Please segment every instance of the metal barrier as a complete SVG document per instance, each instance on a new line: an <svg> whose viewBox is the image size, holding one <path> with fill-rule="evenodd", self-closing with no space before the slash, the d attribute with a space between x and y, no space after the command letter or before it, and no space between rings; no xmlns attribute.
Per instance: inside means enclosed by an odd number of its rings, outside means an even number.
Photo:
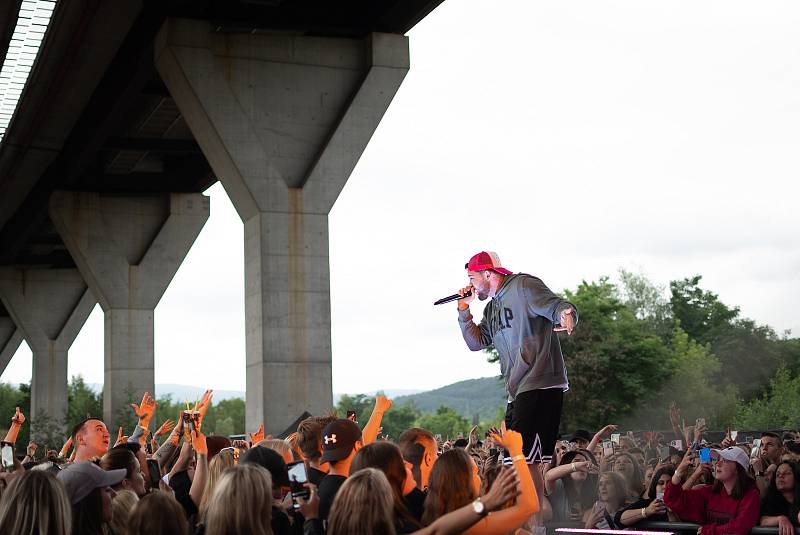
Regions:
<svg viewBox="0 0 800 535"><path fill-rule="evenodd" d="M685 522L671 522L643 521L635 524L624 531L628 533L656 532L663 533L677 533L681 535L685 535L690 534L695 535L700 525L695 523ZM560 535L566 533L587 533L584 531L576 531L579 530L584 530L585 526L582 522L552 522L544 524L547 529L548 535ZM762 527L756 526L749 532L753 535L777 535L778 531L778 527ZM592 533L605 533L614 530L592 530ZM795 528L795 534L800 535L800 528Z"/></svg>

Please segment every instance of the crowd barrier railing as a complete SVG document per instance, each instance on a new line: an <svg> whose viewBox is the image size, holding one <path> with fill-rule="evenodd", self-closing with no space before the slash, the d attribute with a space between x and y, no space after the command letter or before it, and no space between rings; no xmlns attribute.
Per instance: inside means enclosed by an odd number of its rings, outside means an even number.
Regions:
<svg viewBox="0 0 800 535"><path fill-rule="evenodd" d="M685 522L674 522L642 521L623 531L628 534L647 532L672 533L682 535L695 535L700 525L695 523ZM584 524L580 522L551 522L545 524L548 535L563 535L571 533L616 533L616 530L585 530ZM777 535L778 531L778 527L762 527L756 526L749 533L753 535ZM800 535L800 528L795 528L795 535Z"/></svg>

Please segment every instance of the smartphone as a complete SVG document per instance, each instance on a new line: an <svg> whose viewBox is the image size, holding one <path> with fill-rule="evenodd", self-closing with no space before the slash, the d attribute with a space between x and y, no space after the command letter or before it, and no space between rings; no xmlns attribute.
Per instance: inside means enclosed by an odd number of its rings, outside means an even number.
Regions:
<svg viewBox="0 0 800 535"><path fill-rule="evenodd" d="M680 451L683 450L683 441L681 440L674 440L670 442L670 446Z"/></svg>
<svg viewBox="0 0 800 535"><path fill-rule="evenodd" d="M297 498L309 499L310 491L302 485L308 482L306 467L304 460L287 464L287 469L289 478L293 505L293 509L299 509L300 505L297 501Z"/></svg>
<svg viewBox="0 0 800 535"><path fill-rule="evenodd" d="M610 441L603 441L602 446L602 452L604 457L608 457L612 455L613 455L614 451L614 447L613 449L614 444L613 442L609 440Z"/></svg>
<svg viewBox="0 0 800 535"><path fill-rule="evenodd" d="M350 410L349 409L346 413L346 418L351 421L356 422L356 411Z"/></svg>
<svg viewBox="0 0 800 535"><path fill-rule="evenodd" d="M147 463L149 475L149 483L150 488L155 489L159 489L159 482L161 478L160 468L157 460L153 459L148 459Z"/></svg>
<svg viewBox="0 0 800 535"><path fill-rule="evenodd" d="M620 441L620 434L618 433L612 433L610 437L612 443L619 445Z"/></svg>
<svg viewBox="0 0 800 535"><path fill-rule="evenodd" d="M669 459L670 455L670 450L669 446L660 446L658 452L659 450L659 457L661 460L665 460Z"/></svg>
<svg viewBox="0 0 800 535"><path fill-rule="evenodd" d="M696 427L703 426L705 426L706 422L705 418L698 418L696 421Z"/></svg>
<svg viewBox="0 0 800 535"><path fill-rule="evenodd" d="M751 458L755 458L759 456L760 452L760 448L761 440L760 438L757 438L753 440L752 445L753 445L751 451Z"/></svg>
<svg viewBox="0 0 800 535"><path fill-rule="evenodd" d="M656 499L659 500L663 501L664 496L664 492L659 492L657 493L656 494Z"/></svg>
<svg viewBox="0 0 800 535"><path fill-rule="evenodd" d="M730 435L735 444L738 436L738 431L730 431Z"/></svg>
<svg viewBox="0 0 800 535"><path fill-rule="evenodd" d="M13 444L9 442L3 441L0 444L0 471L5 472L12 472L14 469L14 455Z"/></svg>
<svg viewBox="0 0 800 535"><path fill-rule="evenodd" d="M699 454L699 458L701 463L711 463L711 452L710 448L704 447L706 448L701 448Z"/></svg>
<svg viewBox="0 0 800 535"><path fill-rule="evenodd" d="M441 443L442 441L442 436L441 434L437 434L436 433L435 438L438 443Z"/></svg>

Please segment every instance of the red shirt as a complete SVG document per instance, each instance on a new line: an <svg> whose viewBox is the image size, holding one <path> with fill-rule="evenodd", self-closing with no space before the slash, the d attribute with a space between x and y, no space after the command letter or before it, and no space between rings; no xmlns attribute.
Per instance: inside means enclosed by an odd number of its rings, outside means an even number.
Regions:
<svg viewBox="0 0 800 535"><path fill-rule="evenodd" d="M737 500L731 497L723 487L719 493L713 493L711 485L701 487L689 490L683 490L681 486L675 485L670 481L665 488L664 503L684 521L696 522L702 525L702 535L746 535L759 522L760 496L757 488L754 484L747 490L742 498Z"/></svg>

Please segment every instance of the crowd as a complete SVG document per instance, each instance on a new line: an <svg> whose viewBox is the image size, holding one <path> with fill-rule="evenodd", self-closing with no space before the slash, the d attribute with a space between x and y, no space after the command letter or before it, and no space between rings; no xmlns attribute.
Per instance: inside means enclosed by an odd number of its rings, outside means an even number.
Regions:
<svg viewBox="0 0 800 535"><path fill-rule="evenodd" d="M648 520L693 522L701 535L746 534L756 525L777 527L779 535L792 535L800 520L800 433L764 431L753 437L734 431L707 433L702 418L690 426L683 425L676 407L671 409L675 438L654 432L622 433L612 424L594 433L580 429L557 443L553 460L543 467L544 493L538 495L523 452L521 434L501 426L480 435L474 427L463 440L441 442L428 430L412 427L393 440L379 436L383 414L391 408L391 401L378 395L371 418L362 428L353 418L340 418L333 414L308 417L286 438L265 437L263 426L244 441L203 434L203 419L213 399L209 390L196 405L150 431L156 403L148 393L133 407L139 422L128 437L120 429L113 438L102 419L90 418L75 426L61 451L39 452L36 444L29 443L25 458L6 457L26 419L18 408L3 442L3 466L0 475L0 534L42 534L264 534L351 535L415 533L489 535L537 533L544 528L530 521L536 513L546 522L573 522L586 528L626 529Z"/></svg>

